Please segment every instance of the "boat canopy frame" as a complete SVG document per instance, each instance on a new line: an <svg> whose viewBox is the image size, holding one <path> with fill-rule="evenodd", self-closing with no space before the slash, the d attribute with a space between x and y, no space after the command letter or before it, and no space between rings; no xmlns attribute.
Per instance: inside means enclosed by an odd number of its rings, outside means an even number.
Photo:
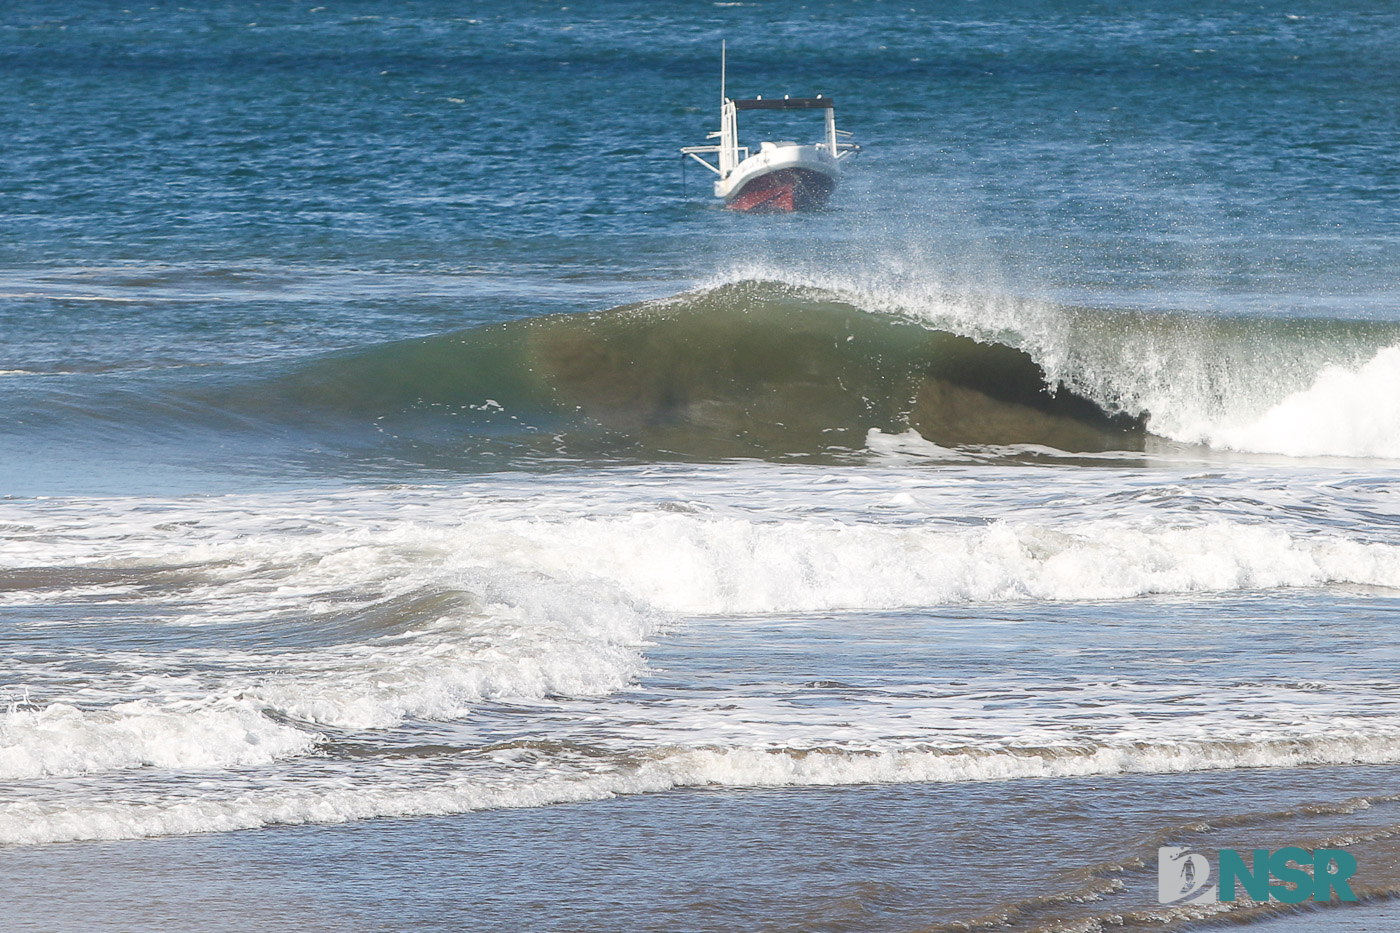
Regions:
<svg viewBox="0 0 1400 933"><path fill-rule="evenodd" d="M750 147L738 145L737 112L741 110L823 110L825 119L825 142L814 145L818 151L825 150L835 161L860 148L856 143L845 141L853 134L836 129L834 114L834 99L820 95L810 98L762 98L733 100L727 97L726 90L727 47L722 43L721 88L721 127L719 131L707 134L707 139L719 138L719 144L685 147L680 150L683 156L694 160L726 180L742 161L750 156ZM711 154L717 156L717 162L711 162L701 156Z"/></svg>
<svg viewBox="0 0 1400 933"><path fill-rule="evenodd" d="M733 100L736 110L789 110L812 109L834 109L834 99L819 95L814 98L798 98L766 99L762 98Z"/></svg>
<svg viewBox="0 0 1400 933"><path fill-rule="evenodd" d="M825 123L824 142L815 144L816 150L829 152L835 160L861 148L857 144L846 141L853 134L836 129L834 114L834 99L819 95L813 98L761 98L733 100L726 97L722 99L721 131L709 133L707 138L719 137L719 143L714 145L684 147L680 150L683 156L693 159L723 179L728 177L739 163L750 156L750 147L738 145L737 114L739 110L823 110ZM701 157L711 153L717 156L717 164Z"/></svg>

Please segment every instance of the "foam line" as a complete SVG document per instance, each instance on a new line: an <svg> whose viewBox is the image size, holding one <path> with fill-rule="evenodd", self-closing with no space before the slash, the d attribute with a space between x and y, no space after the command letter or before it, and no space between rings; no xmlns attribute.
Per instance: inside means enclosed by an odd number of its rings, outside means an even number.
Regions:
<svg viewBox="0 0 1400 933"><path fill-rule="evenodd" d="M156 801L107 801L65 805L30 799L0 805L0 844L27 844L165 836L311 823L336 823L368 818L437 815L480 810L542 806L699 786L756 787L830 786L881 783L993 781L1139 773L1166 773L1241 768L1400 762L1400 737L1337 736L1307 740L1227 743L1203 742L971 750L953 749L864 750L864 749L659 748L640 764L619 766L605 773L519 780L518 774L488 780L453 778L429 782L419 787L341 784L311 791L296 789Z"/></svg>

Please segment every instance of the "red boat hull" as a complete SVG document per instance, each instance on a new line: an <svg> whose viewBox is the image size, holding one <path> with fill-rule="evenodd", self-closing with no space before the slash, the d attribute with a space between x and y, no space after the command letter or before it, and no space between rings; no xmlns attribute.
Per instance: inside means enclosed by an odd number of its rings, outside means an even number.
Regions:
<svg viewBox="0 0 1400 933"><path fill-rule="evenodd" d="M806 169L780 169L757 177L746 184L738 193L728 200L726 205L729 209L750 212L788 212L824 208L835 185L834 178L823 173Z"/></svg>

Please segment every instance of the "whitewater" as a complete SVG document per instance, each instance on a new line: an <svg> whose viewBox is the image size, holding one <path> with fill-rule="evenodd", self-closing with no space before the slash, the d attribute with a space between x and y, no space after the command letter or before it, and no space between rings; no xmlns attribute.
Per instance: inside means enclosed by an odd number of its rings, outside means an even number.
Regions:
<svg viewBox="0 0 1400 933"><path fill-rule="evenodd" d="M707 291L757 283L815 300L841 302L872 314L916 322L935 331L947 331L991 345L1004 344L1031 356L1047 389L1078 392L1108 412L1144 417L1153 436L1185 445L1299 457L1399 458L1400 328L1370 317L1342 320L1316 317L1202 316L1184 310L1069 306L1034 297L968 293L960 276L930 276L919 264L882 258L872 274L856 276L749 264L732 273L732 280L707 282Z"/></svg>
<svg viewBox="0 0 1400 933"><path fill-rule="evenodd" d="M853 474L760 465L626 468L550 477L493 476L485 484L323 494L310 525L299 497L280 494L142 502L97 498L3 505L6 612L56 604L85 608L59 628L37 619L11 647L7 711L0 720L0 776L30 789L0 809L0 840L11 843L121 838L298 823L540 805L689 786L760 786L970 780L1396 761L1400 753L1400 697L1382 676L1271 684L1223 682L1199 671L1165 681L1030 668L1014 679L955 658L871 697L839 676L808 688L842 698L840 710L802 704L790 685L697 685L698 697L659 688L652 656L679 630L724 641L736 623L775 636L813 617L880 631L880 615L963 605L997 616L1018 606L1066 603L1097 617L1116 613L1097 601L1210 594L1304 602L1339 587L1400 591L1400 542L1375 528L1374 511L1397 495L1394 482L1340 483L1310 470L1261 491L1250 469L1192 475L1167 483L1111 468L1036 468L1056 492L1027 499L1022 472L982 466L923 472L876 464ZM89 651L106 672L98 681L81 661L47 661L58 641ZM176 650L152 654L152 638L175 638Z"/></svg>

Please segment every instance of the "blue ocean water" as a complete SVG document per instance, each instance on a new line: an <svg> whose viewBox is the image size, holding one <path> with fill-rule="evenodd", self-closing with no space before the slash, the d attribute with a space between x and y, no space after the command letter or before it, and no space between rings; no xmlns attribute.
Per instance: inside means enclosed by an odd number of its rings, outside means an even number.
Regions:
<svg viewBox="0 0 1400 933"><path fill-rule="evenodd" d="M1393 848L1400 728L1393 626L1400 587L1400 64L1400 14L1386 4L1060 3L420 3L8 4L0 26L0 863L16 882L16 929L444 929L829 930L1182 928L1216 916L1156 902L1155 847L1349 846L1372 916L1400 887ZM726 211L678 152L718 127L720 41L731 96L826 94L862 148L821 212L755 216ZM742 140L816 137L821 123L745 112ZM1267 924L1278 912L1242 904L1229 919Z"/></svg>

